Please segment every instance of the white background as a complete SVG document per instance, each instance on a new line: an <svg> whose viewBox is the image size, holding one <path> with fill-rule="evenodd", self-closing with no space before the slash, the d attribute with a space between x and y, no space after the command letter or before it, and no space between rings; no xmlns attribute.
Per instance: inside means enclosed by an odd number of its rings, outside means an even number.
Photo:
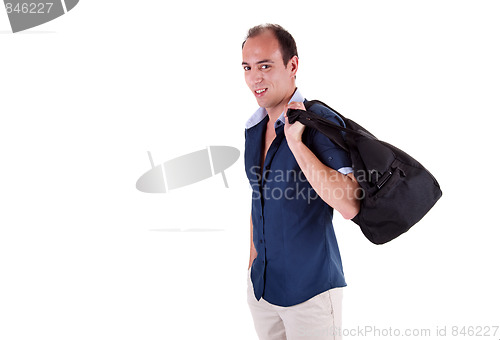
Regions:
<svg viewBox="0 0 500 340"><path fill-rule="evenodd" d="M357 334L355 330L370 326L382 331L430 329L433 339L472 338L452 335L452 327L500 326L498 269L500 225L497 219L499 161L496 156L498 133L495 118L499 114L500 72L498 1L357 1L305 2L283 1L248 2L228 1L82 1L65 16L25 32L12 35L5 11L0 14L0 339L256 339L246 301L246 279L249 251L250 192L241 157L226 173L230 188L225 189L221 175L165 194L146 194L135 190L135 181L150 168L148 150L157 164L213 144L244 148L243 125L257 105L245 84L241 68L241 43L249 26L267 22L280 23L294 35L299 49L298 85L307 99L320 99L421 161L439 180L444 195L429 214L408 233L383 246L371 245L356 225L335 215L334 221L348 285L344 292L343 328L352 331L346 339L381 338L370 334ZM447 328L447 336L436 337L436 328Z"/></svg>

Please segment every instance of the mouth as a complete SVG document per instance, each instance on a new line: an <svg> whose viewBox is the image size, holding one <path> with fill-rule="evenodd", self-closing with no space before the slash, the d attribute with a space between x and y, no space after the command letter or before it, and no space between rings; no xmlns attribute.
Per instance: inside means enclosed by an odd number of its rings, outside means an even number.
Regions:
<svg viewBox="0 0 500 340"><path fill-rule="evenodd" d="M254 94L258 97L263 95L267 92L267 88L260 88L262 89L258 89L254 91Z"/></svg>

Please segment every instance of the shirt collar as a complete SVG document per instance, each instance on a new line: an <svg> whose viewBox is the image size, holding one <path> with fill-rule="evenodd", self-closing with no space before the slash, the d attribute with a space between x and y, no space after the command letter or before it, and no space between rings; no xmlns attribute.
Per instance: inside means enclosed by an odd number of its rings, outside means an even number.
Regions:
<svg viewBox="0 0 500 340"><path fill-rule="evenodd" d="M253 113L246 123L245 128L248 129L256 125L262 121L266 117L267 113L266 109L260 106L259 109ZM299 91L297 87L289 103L294 102L304 102L304 98ZM276 128L285 123L284 115L286 111L283 111L275 123L274 127Z"/></svg>

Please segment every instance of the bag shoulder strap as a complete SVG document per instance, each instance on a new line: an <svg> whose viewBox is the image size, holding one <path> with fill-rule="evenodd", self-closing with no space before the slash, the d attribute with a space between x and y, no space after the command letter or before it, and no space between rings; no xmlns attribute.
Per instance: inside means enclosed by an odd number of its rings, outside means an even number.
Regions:
<svg viewBox="0 0 500 340"><path fill-rule="evenodd" d="M362 131L358 131L345 127L336 124L309 110L310 107L315 104L319 104L324 106L331 110L336 114L346 123L351 120L347 119L335 110L330 107L322 102L318 100L312 100L305 103L306 111L295 109L288 109L287 115L289 118L289 122L293 123L298 120L305 125L315 128L321 131L319 126L327 126L327 130L331 130L334 129L338 131L342 131L346 133L376 139L371 133ZM329 137L331 137L334 142L336 142L333 137L334 131L331 136L327 134L322 131L325 134ZM313 123L307 122L313 120L318 123Z"/></svg>
<svg viewBox="0 0 500 340"><path fill-rule="evenodd" d="M305 104L307 111L295 109L290 109L286 112L290 123L292 124L296 121L300 121L304 125L315 129L327 136L330 140L347 152L350 152L349 148L340 131L353 135L368 136L364 134L349 128L343 127L311 111L310 107L316 103L323 105L337 114L338 114L345 123L349 122L344 117L337 112L326 105L319 101L307 101ZM373 138L371 135L367 137Z"/></svg>
<svg viewBox="0 0 500 340"><path fill-rule="evenodd" d="M345 123L351 120L346 118L337 111L330 107L326 104L318 100L312 100L305 103L306 111L316 115L319 118L324 121L329 122L329 121L309 110L309 109L312 105L317 104L321 105L327 108L333 112L337 115L342 119L344 123ZM331 125L332 127L344 132L361 136L366 136L366 135L358 131L332 123Z"/></svg>
<svg viewBox="0 0 500 340"><path fill-rule="evenodd" d="M310 107L315 104L318 104L327 108L333 112L337 115L345 122L346 120L346 118L334 109L329 106L325 103L321 101L317 100L309 100L311 101L306 101L305 106L308 111Z"/></svg>

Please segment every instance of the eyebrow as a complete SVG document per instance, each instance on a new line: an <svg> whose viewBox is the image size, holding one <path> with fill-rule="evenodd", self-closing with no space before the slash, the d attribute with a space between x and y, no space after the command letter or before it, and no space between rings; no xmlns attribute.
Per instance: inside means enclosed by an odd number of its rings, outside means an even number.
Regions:
<svg viewBox="0 0 500 340"><path fill-rule="evenodd" d="M270 63L274 63L275 62L269 59L263 59L265 60L258 61L256 64ZM243 61L242 64L243 65L250 65L247 62Z"/></svg>

